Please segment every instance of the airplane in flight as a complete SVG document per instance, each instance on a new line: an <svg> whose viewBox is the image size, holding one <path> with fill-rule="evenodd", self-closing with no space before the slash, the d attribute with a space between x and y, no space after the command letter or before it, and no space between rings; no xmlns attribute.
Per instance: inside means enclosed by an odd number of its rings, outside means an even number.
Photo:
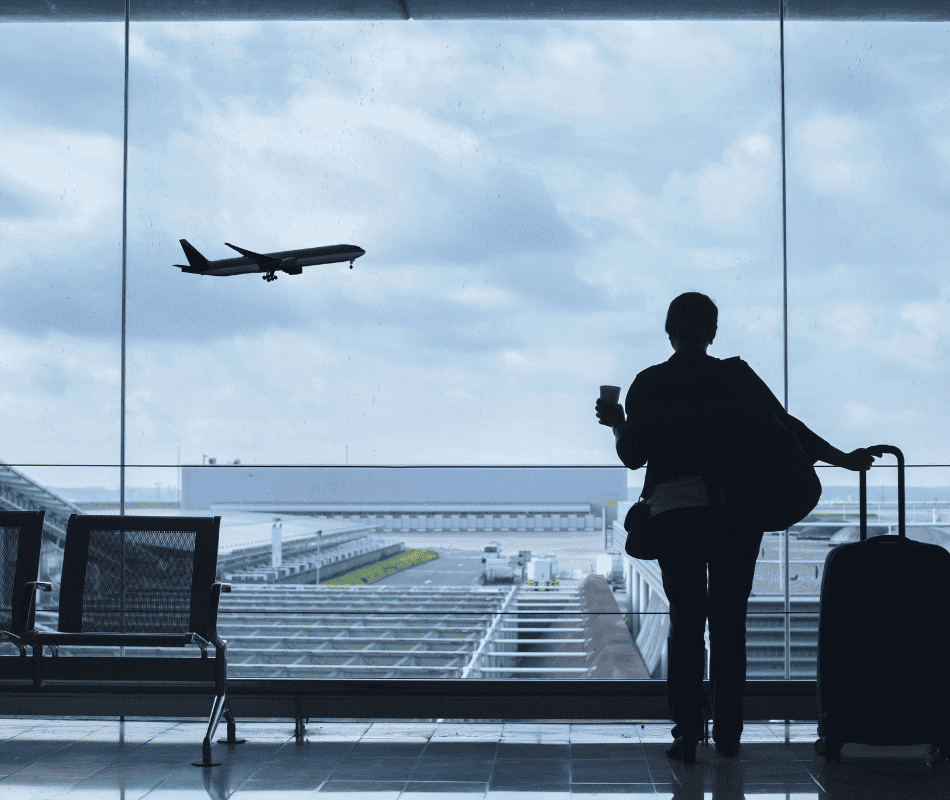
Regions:
<svg viewBox="0 0 950 800"><path fill-rule="evenodd" d="M290 275L300 275L304 266L334 263L349 261L352 270L354 260L365 254L365 250L359 247L345 244L283 251L266 254L259 254L225 242L227 246L240 253L242 257L216 260L210 261L200 254L187 240L181 239L180 243L188 261L188 265L174 265L186 273L205 275L222 276L263 272L263 279L268 282L278 279L275 272L282 271Z"/></svg>

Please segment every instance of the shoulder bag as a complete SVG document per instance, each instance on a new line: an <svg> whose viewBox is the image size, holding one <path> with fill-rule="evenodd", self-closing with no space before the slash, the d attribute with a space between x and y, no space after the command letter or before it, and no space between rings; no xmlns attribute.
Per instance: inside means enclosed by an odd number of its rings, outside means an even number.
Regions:
<svg viewBox="0 0 950 800"><path fill-rule="evenodd" d="M641 494L640 499L630 508L625 517L624 527L628 534L625 544L625 552L631 557L643 560L658 559L658 542L651 532L650 519L650 505L644 501Z"/></svg>
<svg viewBox="0 0 950 800"><path fill-rule="evenodd" d="M781 531L803 520L817 506L821 493L821 485L813 464L796 436L755 392L744 392L736 384L734 370L738 363L738 358L724 360L725 370L720 370L718 398L720 402L712 404L710 426L714 454L713 467L731 514L744 525L759 531Z"/></svg>

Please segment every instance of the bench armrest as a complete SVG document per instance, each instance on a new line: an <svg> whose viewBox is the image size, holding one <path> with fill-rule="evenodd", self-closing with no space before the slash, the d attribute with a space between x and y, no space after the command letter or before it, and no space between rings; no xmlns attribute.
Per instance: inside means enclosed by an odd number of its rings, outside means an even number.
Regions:
<svg viewBox="0 0 950 800"><path fill-rule="evenodd" d="M214 642L216 646L223 646L226 644L217 636L217 619L220 596L222 592L231 593L231 584L219 582L212 583L209 613L210 632L210 639Z"/></svg>
<svg viewBox="0 0 950 800"><path fill-rule="evenodd" d="M193 632L187 635L190 637L190 642L197 645L200 649L204 658L207 654L207 648L211 643L196 633Z"/></svg>
<svg viewBox="0 0 950 800"><path fill-rule="evenodd" d="M22 657L26 655L25 643L21 638L12 632L0 630L0 641L8 641L17 647Z"/></svg>
<svg viewBox="0 0 950 800"><path fill-rule="evenodd" d="M27 610L26 621L28 626L35 610L35 601L36 591L40 590L48 592L52 592L52 583L43 581L31 581L24 584L24 593L22 601ZM25 629L24 636L28 636L31 631ZM18 644L21 648L21 652L25 652L20 644Z"/></svg>

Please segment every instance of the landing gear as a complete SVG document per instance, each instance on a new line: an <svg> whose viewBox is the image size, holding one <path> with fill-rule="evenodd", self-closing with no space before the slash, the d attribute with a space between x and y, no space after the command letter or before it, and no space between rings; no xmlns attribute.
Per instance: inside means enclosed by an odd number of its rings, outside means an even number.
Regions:
<svg viewBox="0 0 950 800"><path fill-rule="evenodd" d="M263 280L268 282L273 281L277 279L277 277L273 271L271 271L262 276Z"/></svg>
<svg viewBox="0 0 950 800"><path fill-rule="evenodd" d="M353 269L353 260L351 260L349 264L349 268L352 269Z"/></svg>

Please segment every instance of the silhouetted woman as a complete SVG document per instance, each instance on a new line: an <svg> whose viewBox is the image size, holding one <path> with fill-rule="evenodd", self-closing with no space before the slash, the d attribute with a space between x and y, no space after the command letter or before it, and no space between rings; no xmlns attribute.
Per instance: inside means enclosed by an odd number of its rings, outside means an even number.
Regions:
<svg viewBox="0 0 950 800"><path fill-rule="evenodd" d="M670 608L670 626L667 688L674 740L666 755L693 764L697 742L703 735L701 696L705 657L704 632L708 614L710 637L710 678L713 712L713 735L717 751L730 758L736 754L743 727L742 699L746 670L745 628L747 608L763 531L744 528L733 519L726 505L710 505L704 478L705 409L712 404L710 377L722 362L706 353L717 332L718 310L711 298L693 291L676 297L669 306L665 329L675 352L667 361L639 372L628 391L624 407L597 399L596 413L600 423L614 428L618 456L630 470L647 465L642 495L651 505L651 529L660 536L659 563ZM874 458L862 448L845 455L786 412L767 386L744 361L723 392L756 392L797 437L810 458L855 471L869 468Z"/></svg>

